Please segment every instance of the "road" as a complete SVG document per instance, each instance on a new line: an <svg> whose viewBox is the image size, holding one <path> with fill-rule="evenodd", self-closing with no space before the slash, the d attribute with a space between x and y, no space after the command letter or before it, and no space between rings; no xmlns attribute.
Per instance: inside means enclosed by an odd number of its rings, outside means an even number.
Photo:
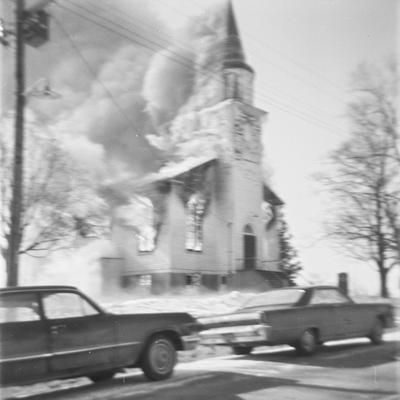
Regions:
<svg viewBox="0 0 400 400"><path fill-rule="evenodd" d="M107 399L120 400L179 400L204 399L227 400L295 400L299 399L316 400L352 400L371 399L394 400L400 399L400 331L385 334L386 343L379 346L374 346L364 339L331 343L322 347L317 354L311 357L298 357L290 347L265 348L259 349L249 356L238 356L228 355L178 364L174 376L166 382L148 382L139 371L133 370L119 375L111 381L95 385L85 378L39 384L21 388L9 388L3 391L3 399L80 400L103 400Z"/></svg>

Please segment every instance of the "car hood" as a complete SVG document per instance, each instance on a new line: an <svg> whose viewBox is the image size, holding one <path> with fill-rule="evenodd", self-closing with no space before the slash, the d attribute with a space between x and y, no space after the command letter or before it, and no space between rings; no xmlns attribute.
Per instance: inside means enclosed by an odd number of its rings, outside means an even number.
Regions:
<svg viewBox="0 0 400 400"><path fill-rule="evenodd" d="M138 323L149 321L155 321L173 323L192 323L196 321L194 317L188 313L180 312L162 312L158 313L109 313L107 314L112 315L115 320L128 321L134 321Z"/></svg>
<svg viewBox="0 0 400 400"><path fill-rule="evenodd" d="M200 330L201 326L195 318L188 313L180 312L163 312L159 313L125 313L121 314L109 313L112 317L115 323L122 326L145 326L155 328L159 327L168 328L176 328L184 333L189 332L195 332Z"/></svg>

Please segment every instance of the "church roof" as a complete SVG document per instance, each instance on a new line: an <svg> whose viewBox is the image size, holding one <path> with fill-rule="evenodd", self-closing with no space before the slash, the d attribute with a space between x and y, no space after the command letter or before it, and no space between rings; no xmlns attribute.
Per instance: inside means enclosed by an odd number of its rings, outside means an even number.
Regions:
<svg viewBox="0 0 400 400"><path fill-rule="evenodd" d="M264 184L263 187L263 196L264 200L274 206L279 206L284 205L284 203L268 186Z"/></svg>
<svg viewBox="0 0 400 400"><path fill-rule="evenodd" d="M181 175L194 169L212 162L216 160L216 156L207 156L205 157L191 157L179 163L172 163L168 164L162 168L157 172L148 175L139 181L135 182L134 186L138 188L143 187L159 182L171 180L180 176Z"/></svg>
<svg viewBox="0 0 400 400"><path fill-rule="evenodd" d="M223 54L223 64L224 68L242 68L246 69L251 72L254 70L246 63L243 48L241 42L239 33L231 1L229 0L227 4L226 21L226 35L224 43Z"/></svg>

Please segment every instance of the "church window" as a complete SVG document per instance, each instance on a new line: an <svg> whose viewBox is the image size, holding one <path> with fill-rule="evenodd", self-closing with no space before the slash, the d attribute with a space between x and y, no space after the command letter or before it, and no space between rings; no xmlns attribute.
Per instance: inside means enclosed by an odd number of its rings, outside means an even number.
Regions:
<svg viewBox="0 0 400 400"><path fill-rule="evenodd" d="M256 241L256 237L252 228L249 224L244 227L243 237L243 241L244 249L243 247L244 257L244 269L251 270L256 269L257 260Z"/></svg>
<svg viewBox="0 0 400 400"><path fill-rule="evenodd" d="M237 96L237 87L238 83L237 82L237 78L235 73L230 72L226 74L225 79L225 96L227 99L236 98Z"/></svg>
<svg viewBox="0 0 400 400"><path fill-rule="evenodd" d="M152 275L148 274L144 274L146 275L140 275L139 280L139 284L140 286L151 287L152 283Z"/></svg>
<svg viewBox="0 0 400 400"><path fill-rule="evenodd" d="M187 204L187 211L186 234L186 250L201 252L203 249L203 218L205 206L205 201L196 194L191 196Z"/></svg>
<svg viewBox="0 0 400 400"><path fill-rule="evenodd" d="M150 252L154 250L155 248L155 231L153 227L151 226L144 226L140 227L140 230L137 236L138 244L138 248L139 252Z"/></svg>
<svg viewBox="0 0 400 400"><path fill-rule="evenodd" d="M137 232L136 234L138 246L138 251L142 253L151 252L155 249L155 242L156 232L154 228L154 209L153 204L151 200L147 198L142 198L138 203L137 214L135 220L135 224Z"/></svg>
<svg viewBox="0 0 400 400"><path fill-rule="evenodd" d="M265 224L265 225L267 228L268 229L275 217L275 215L273 207L269 202L264 201L261 206L263 222L264 220Z"/></svg>

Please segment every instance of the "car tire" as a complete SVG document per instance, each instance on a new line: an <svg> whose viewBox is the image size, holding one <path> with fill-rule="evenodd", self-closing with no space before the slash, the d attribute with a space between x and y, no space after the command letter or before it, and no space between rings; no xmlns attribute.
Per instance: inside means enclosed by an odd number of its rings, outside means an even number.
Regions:
<svg viewBox="0 0 400 400"><path fill-rule="evenodd" d="M235 355L247 355L251 353L253 349L253 347L249 346L234 346L233 345L232 350Z"/></svg>
<svg viewBox="0 0 400 400"><path fill-rule="evenodd" d="M94 383L99 383L104 381L111 380L114 376L116 372L117 371L103 371L89 376L89 379Z"/></svg>
<svg viewBox="0 0 400 400"><path fill-rule="evenodd" d="M370 333L368 337L373 344L378 345L382 343L383 341L383 332L384 328L383 324L381 320L377 318L375 321Z"/></svg>
<svg viewBox="0 0 400 400"><path fill-rule="evenodd" d="M318 339L316 333L313 329L306 329L302 334L295 345L296 352L300 355L311 355L315 353L318 343Z"/></svg>
<svg viewBox="0 0 400 400"><path fill-rule="evenodd" d="M166 335L159 334L152 337L147 344L141 359L141 368L147 378L154 381L166 379L172 375L176 362L177 357L176 353L176 349L173 343Z"/></svg>

